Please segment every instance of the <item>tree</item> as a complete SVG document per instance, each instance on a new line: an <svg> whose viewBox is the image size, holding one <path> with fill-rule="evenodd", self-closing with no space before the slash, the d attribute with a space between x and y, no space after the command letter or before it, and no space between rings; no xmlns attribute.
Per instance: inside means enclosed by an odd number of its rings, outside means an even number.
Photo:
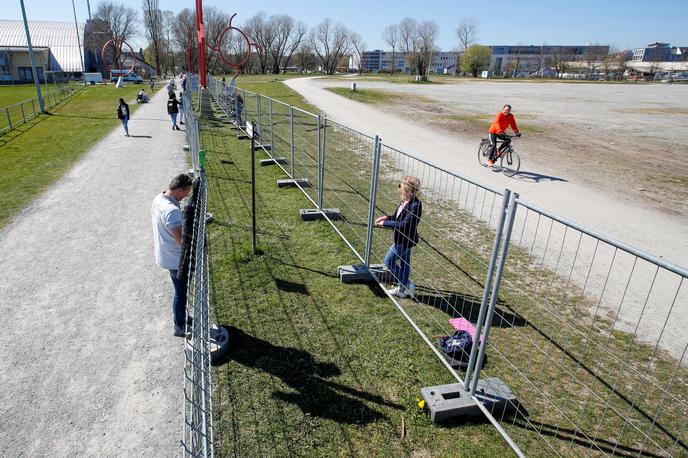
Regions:
<svg viewBox="0 0 688 458"><path fill-rule="evenodd" d="M394 24L386 27L385 28L382 35L383 40L391 47L392 51L392 67L391 71L394 75L396 68L395 69L396 60L396 54L395 52L399 42L399 29L398 25Z"/></svg>
<svg viewBox="0 0 688 458"><path fill-rule="evenodd" d="M292 57L301 44L307 32L307 27L305 23L300 21L296 24L296 28L291 35L289 42L286 47L286 51L284 52L284 56L283 73L286 73L286 70L290 63Z"/></svg>
<svg viewBox="0 0 688 458"><path fill-rule="evenodd" d="M210 6L203 9L205 35L207 44L217 49L224 46L223 51L227 49L226 43L221 43L220 38L222 34L229 22L229 15L213 6ZM228 70L221 60L218 52L208 53L208 60L207 71L212 74L217 73L219 64L219 70L223 72ZM226 33L225 39L228 37Z"/></svg>
<svg viewBox="0 0 688 458"><path fill-rule="evenodd" d="M179 13L173 26L173 30L175 41L181 53L183 54L188 72L193 69L196 63L196 45L195 34L196 24L195 13L187 7Z"/></svg>
<svg viewBox="0 0 688 458"><path fill-rule="evenodd" d="M490 48L485 46L475 44L469 46L463 53L461 61L461 68L464 73L470 73L473 77L477 77L479 72L489 67L491 52Z"/></svg>
<svg viewBox="0 0 688 458"><path fill-rule="evenodd" d="M115 48L113 63L119 68L123 65L123 57L119 52L119 47L126 41L135 36L138 32L136 27L137 17L136 11L132 8L106 0L98 4L94 18L101 22L105 33L109 38L114 40L115 46L111 49Z"/></svg>
<svg viewBox="0 0 688 458"><path fill-rule="evenodd" d="M302 73L305 71L314 70L316 59L313 50L312 46L309 40L303 40L297 49L295 55L295 59L297 64L300 68Z"/></svg>
<svg viewBox="0 0 688 458"><path fill-rule="evenodd" d="M351 33L350 40L355 53L358 58L358 71L359 75L362 74L362 56L366 49L366 45L362 38L360 34L355 32Z"/></svg>
<svg viewBox="0 0 688 458"><path fill-rule="evenodd" d="M553 64L558 78L562 78L564 73L566 72L569 67L574 55L572 51L569 48L561 47L554 53L553 60Z"/></svg>
<svg viewBox="0 0 688 458"><path fill-rule="evenodd" d="M600 65L605 59L607 55L605 46L593 45L587 47L585 54L585 60L587 68L588 74L588 79L594 79L596 72Z"/></svg>
<svg viewBox="0 0 688 458"><path fill-rule="evenodd" d="M425 75L427 72L431 62L433 52L435 51L435 40L439 31L438 25L433 21L424 21L418 26L417 31L418 50L416 58L416 68L418 72L418 75Z"/></svg>
<svg viewBox="0 0 688 458"><path fill-rule="evenodd" d="M248 20L245 26L245 31L259 47L255 51L261 73L266 75L270 62L270 51L275 40L275 31L272 23L267 18L265 12L259 12Z"/></svg>
<svg viewBox="0 0 688 458"><path fill-rule="evenodd" d="M175 15L172 11L166 10L163 13L164 23L165 50L164 73L170 72L171 74L174 70L175 64L175 56L173 50L173 45L172 41L174 26L176 19Z"/></svg>
<svg viewBox="0 0 688 458"><path fill-rule="evenodd" d="M469 17L471 18L463 18L460 23L455 32L461 46L461 50L464 51L472 44L477 40L478 36L478 22L475 18Z"/></svg>
<svg viewBox="0 0 688 458"><path fill-rule="evenodd" d="M324 71L328 74L334 74L340 61L344 55L348 54L351 46L350 39L350 32L346 27L339 23L333 25L330 19L326 19L309 32L309 40L313 50L321 62Z"/></svg>
<svg viewBox="0 0 688 458"><path fill-rule="evenodd" d="M143 7L143 25L146 30L146 35L155 66L155 71L159 76L162 67L164 39L163 31L164 29L164 19L157 0L143 0L142 9Z"/></svg>

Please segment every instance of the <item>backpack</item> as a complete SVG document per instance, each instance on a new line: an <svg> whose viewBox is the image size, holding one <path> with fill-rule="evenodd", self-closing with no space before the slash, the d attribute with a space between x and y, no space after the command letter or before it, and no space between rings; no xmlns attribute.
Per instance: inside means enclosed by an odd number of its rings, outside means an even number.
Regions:
<svg viewBox="0 0 688 458"><path fill-rule="evenodd" d="M176 100L174 99L167 101L167 110L168 114L177 113L178 113L178 110L176 104Z"/></svg>
<svg viewBox="0 0 688 458"><path fill-rule="evenodd" d="M471 334L463 330L456 330L452 335L441 337L439 341L439 348L448 356L457 360L467 360L471 352L473 341Z"/></svg>

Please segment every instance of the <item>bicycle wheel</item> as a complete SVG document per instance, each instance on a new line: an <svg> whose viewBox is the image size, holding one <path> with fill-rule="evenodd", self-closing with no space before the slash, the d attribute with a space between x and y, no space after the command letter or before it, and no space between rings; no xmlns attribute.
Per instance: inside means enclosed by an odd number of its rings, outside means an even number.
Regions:
<svg viewBox="0 0 688 458"><path fill-rule="evenodd" d="M481 166L487 167L487 164L490 147L491 146L489 140L483 139L480 144L478 152L478 161Z"/></svg>
<svg viewBox="0 0 688 458"><path fill-rule="evenodd" d="M510 177L514 176L520 168L520 157L513 149L509 148L508 150L503 153L500 159L500 168L502 173L507 176Z"/></svg>

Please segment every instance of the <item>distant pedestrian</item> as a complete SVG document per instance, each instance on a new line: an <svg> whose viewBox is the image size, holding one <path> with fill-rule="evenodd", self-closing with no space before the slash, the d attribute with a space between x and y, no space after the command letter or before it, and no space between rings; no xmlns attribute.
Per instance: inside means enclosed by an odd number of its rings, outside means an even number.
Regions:
<svg viewBox="0 0 688 458"><path fill-rule="evenodd" d="M180 82L181 87L184 92L187 90L186 83L187 85L187 78L185 74L184 74L181 79Z"/></svg>
<svg viewBox="0 0 688 458"><path fill-rule="evenodd" d="M151 78L149 83L151 94L153 93L154 89L154 87L155 83L153 79Z"/></svg>
<svg viewBox="0 0 688 458"><path fill-rule="evenodd" d="M119 105L117 109L118 119L120 119L122 124L125 131L125 136L129 138L128 126L128 122L130 114L129 107L125 102L123 98L119 98Z"/></svg>
<svg viewBox="0 0 688 458"><path fill-rule="evenodd" d="M172 95L173 94L175 90L175 86L174 79L171 79L167 86L166 87L168 93L168 97Z"/></svg>
<svg viewBox="0 0 688 458"><path fill-rule="evenodd" d="M177 124L177 116L179 112L179 107L181 104L177 99L173 91L167 103L167 111L171 118L172 122L172 130L181 130Z"/></svg>
<svg viewBox="0 0 688 458"><path fill-rule="evenodd" d="M177 272L181 254L183 218L180 202L190 193L193 182L187 174L180 174L173 178L166 191L158 194L153 201L151 209L155 259L156 264L160 267L169 271L174 288L174 295L172 305L174 324L174 336L183 337L185 333L185 326L187 322L186 306L187 302L187 283L177 278Z"/></svg>

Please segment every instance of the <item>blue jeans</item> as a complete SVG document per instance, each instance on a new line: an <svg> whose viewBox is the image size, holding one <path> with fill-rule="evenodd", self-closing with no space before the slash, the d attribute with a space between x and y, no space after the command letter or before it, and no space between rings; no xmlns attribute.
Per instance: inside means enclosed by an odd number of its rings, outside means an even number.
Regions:
<svg viewBox="0 0 688 458"><path fill-rule="evenodd" d="M169 270L173 285L175 290L172 304L172 308L175 326L184 328L186 321L187 290L187 282L177 278L177 270Z"/></svg>
<svg viewBox="0 0 688 458"><path fill-rule="evenodd" d="M124 128L126 134L128 135L128 116L126 116L120 120Z"/></svg>
<svg viewBox="0 0 688 458"><path fill-rule="evenodd" d="M384 258L384 263L392 273L393 277L398 280L399 286L406 287L409 285L410 264L412 246L405 247L401 245L392 244Z"/></svg>
<svg viewBox="0 0 688 458"><path fill-rule="evenodd" d="M177 121L176 123L177 115L179 113L170 113L171 119L174 127L175 125L176 127Z"/></svg>

